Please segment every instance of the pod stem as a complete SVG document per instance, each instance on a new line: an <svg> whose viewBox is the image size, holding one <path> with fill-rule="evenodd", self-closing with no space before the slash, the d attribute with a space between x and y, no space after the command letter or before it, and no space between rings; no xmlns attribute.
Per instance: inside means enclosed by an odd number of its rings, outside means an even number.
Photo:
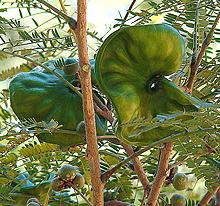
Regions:
<svg viewBox="0 0 220 206"><path fill-rule="evenodd" d="M197 205L198 206L204 206L208 205L208 204L212 198L215 193L217 193L220 188L219 184L218 186L214 187L212 191L208 191L205 195Z"/></svg>
<svg viewBox="0 0 220 206"><path fill-rule="evenodd" d="M204 57L205 52L212 40L214 32L220 18L220 14L219 12L208 34L205 38L203 42L200 50L198 54L198 56L194 57L192 62L190 66L191 71L190 72L190 76L187 84L186 89L187 90L189 94L191 94L193 90L194 83L196 80L196 76L199 69L199 67L202 61L203 55ZM195 52L194 53L195 55Z"/></svg>

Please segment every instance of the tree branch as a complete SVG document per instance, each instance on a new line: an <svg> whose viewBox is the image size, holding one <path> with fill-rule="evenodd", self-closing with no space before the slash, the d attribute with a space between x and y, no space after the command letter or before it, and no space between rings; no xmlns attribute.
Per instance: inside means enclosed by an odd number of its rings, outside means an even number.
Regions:
<svg viewBox="0 0 220 206"><path fill-rule="evenodd" d="M142 166L141 162L138 157L136 157L132 159L132 161L134 165L134 169L138 176L143 186L144 190L144 194L145 196L149 194L150 189L149 185L149 181L148 181L144 170ZM100 100L93 92L93 97L96 104L94 105L96 113L102 116L106 119L111 123L113 123L114 119L111 112ZM120 144L121 144L128 155L129 156L133 154L134 152L132 147L131 146L121 142Z"/></svg>
<svg viewBox="0 0 220 206"><path fill-rule="evenodd" d="M202 44L202 46L199 53L197 59L196 57L195 63L191 63L191 71L190 76L188 81L186 90L191 94L193 89L194 83L196 79L197 71L198 73L199 66L201 62L207 48L211 42L214 32L215 29L218 23L220 17L220 13L219 12L208 34L204 40Z"/></svg>
<svg viewBox="0 0 220 206"><path fill-rule="evenodd" d="M178 138L185 137L185 135L191 135L189 134L195 135L200 133L209 132L215 132L213 131L219 132L220 130L220 129L216 128L208 128L204 129L200 129L192 131L186 131L176 134L171 135L167 137L157 141L143 148L126 158L122 161L109 170L102 174L101 178L103 182L106 182L111 176L113 174L120 168L129 162L129 161L145 152L154 147L162 144L165 143L169 142Z"/></svg>
<svg viewBox="0 0 220 206"><path fill-rule="evenodd" d="M113 123L114 119L112 115L111 110L110 112L106 105L105 106L95 93L93 93L93 97L95 104L94 103L94 108L97 114L101 115L102 116L111 123Z"/></svg>
<svg viewBox="0 0 220 206"><path fill-rule="evenodd" d="M86 19L86 12L87 4L86 0L77 0L77 25L76 34L78 42L78 48L80 68L80 78L82 90L83 100L83 106L85 122L86 130L87 152L88 161L89 161L90 170L92 186L92 205L97 206L104 206L103 195L103 190L104 186L101 180L101 173L100 166L98 149L96 133L95 120L95 116L93 104L92 88L91 79L91 72L89 64L88 52L87 47Z"/></svg>
<svg viewBox="0 0 220 206"><path fill-rule="evenodd" d="M125 23L128 17L129 13L129 10L130 12L136 2L136 0L133 0L130 5L125 15L123 20L123 24L122 25Z"/></svg>
<svg viewBox="0 0 220 206"><path fill-rule="evenodd" d="M139 158L138 157L134 157L132 160L134 167L134 169L137 174L140 181L141 182L144 189L144 196L145 196L149 195L150 189L150 185L148 180L146 176L146 174L142 166L142 164ZM129 156L133 155L134 153L132 146L128 145L124 143L122 143L122 145L124 149Z"/></svg>
<svg viewBox="0 0 220 206"><path fill-rule="evenodd" d="M208 204L212 198L215 193L220 189L220 186L218 186L214 188L213 191L210 192L209 190L202 199L197 205L198 206L204 206L208 205Z"/></svg>
<svg viewBox="0 0 220 206"><path fill-rule="evenodd" d="M220 206L220 187L216 193L216 206Z"/></svg>
<svg viewBox="0 0 220 206"><path fill-rule="evenodd" d="M157 173L152 186L150 193L148 197L147 205L150 206L154 206L157 204L157 200L159 196L162 187L168 174L167 173L169 170L168 166L169 160L173 147L173 143L169 142L167 143L165 143L163 148L161 150L161 155L159 165L157 171Z"/></svg>

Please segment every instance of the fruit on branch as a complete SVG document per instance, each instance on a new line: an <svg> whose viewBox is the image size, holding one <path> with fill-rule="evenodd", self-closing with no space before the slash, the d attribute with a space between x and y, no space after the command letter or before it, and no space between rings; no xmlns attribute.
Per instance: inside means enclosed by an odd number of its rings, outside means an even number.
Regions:
<svg viewBox="0 0 220 206"><path fill-rule="evenodd" d="M62 191L65 187L65 182L60 178L57 177L55 178L51 181L51 186L52 190L57 191L57 192Z"/></svg>
<svg viewBox="0 0 220 206"><path fill-rule="evenodd" d="M182 131L182 128L170 124L160 125L154 128L150 126L146 127L142 124L138 129L136 122L145 119L149 120L162 114L165 115L187 111L197 111L200 106L203 105L200 101L179 90L176 85L165 77L177 71L181 66L185 53L185 41L175 28L165 24L156 24L154 25L146 25L125 27L114 32L106 39L100 48L96 57L95 68L95 72L96 80L100 89L111 101L117 114L118 120L118 126L116 130L116 136L126 142L131 144L144 145L157 141L172 134Z"/></svg>
<svg viewBox="0 0 220 206"><path fill-rule="evenodd" d="M183 190L187 189L188 185L188 177L183 173L177 173L173 178L172 182L173 186L176 190Z"/></svg>
<svg viewBox="0 0 220 206"><path fill-rule="evenodd" d="M61 168L59 168L58 173L58 175L62 180L67 181L71 181L76 177L77 171L77 167L73 166L69 164L64 164L66 165L61 166Z"/></svg>
<svg viewBox="0 0 220 206"><path fill-rule="evenodd" d="M75 178L73 179L72 184L78 188L80 189L84 186L85 182L85 180L84 176L79 173L77 173Z"/></svg>
<svg viewBox="0 0 220 206"><path fill-rule="evenodd" d="M7 150L7 146L3 144L0 144L0 153L2 153L6 151Z"/></svg>
<svg viewBox="0 0 220 206"><path fill-rule="evenodd" d="M67 58L69 59L66 59L64 68L63 69L64 73L67 75L73 75L77 73L79 69L79 63L76 59L72 58Z"/></svg>
<svg viewBox="0 0 220 206"><path fill-rule="evenodd" d="M171 198L170 202L171 200L171 206L185 206L186 204L186 200L184 196L178 194L174 194Z"/></svg>
<svg viewBox="0 0 220 206"><path fill-rule="evenodd" d="M82 97L68 87L60 78L40 67L37 67L29 72L24 72L19 74L12 79L9 86L11 106L13 110L20 120L34 119L39 122L42 121L48 122L52 119L56 120L62 126L61 130L38 134L39 140L51 143L67 146L85 143L85 134L79 134L76 130L77 125L84 120L83 114ZM72 83L72 85L78 87L80 84L79 80L76 74L71 75L67 75L64 73L65 69L61 70L55 66L55 60L51 60L43 64L61 75L63 78ZM95 116L96 120L97 135L104 135L107 130L107 123L104 118L96 114ZM77 61L71 58L66 58L65 63L68 67L70 63ZM91 60L93 66L95 61Z"/></svg>

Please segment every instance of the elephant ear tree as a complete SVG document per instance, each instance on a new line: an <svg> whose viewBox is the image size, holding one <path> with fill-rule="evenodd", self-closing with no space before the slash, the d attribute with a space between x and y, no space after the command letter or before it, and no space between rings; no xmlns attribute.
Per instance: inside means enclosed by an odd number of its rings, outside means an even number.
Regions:
<svg viewBox="0 0 220 206"><path fill-rule="evenodd" d="M185 135L191 133L183 122L194 119L194 113L198 113L199 109L213 107L213 105L205 103L198 99L192 97L179 89L168 77L179 69L185 56L186 44L184 39L176 29L166 24L159 24L123 27L111 34L103 43L98 51L95 61L95 69L90 70L90 65L94 67L94 60L89 61L88 56L86 37L86 0L78 1L78 10L77 25L74 20L42 0L37 0L67 20L77 38L79 61L68 57L64 62L64 67L62 71L55 67L55 60L49 61L27 73L21 73L12 79L9 87L11 104L15 113L21 121L32 118L38 121L43 121L47 122L53 119L57 120L62 126L61 130L55 130L45 133L37 132L39 140L63 146L74 146L87 143L87 155L91 173L92 195L91 201L93 205L99 206L103 205L103 190L108 179L116 170L127 163L133 158L154 147L165 143L160 152L160 161L151 187L147 180L142 165L134 164L134 169L140 178L145 178L147 185L147 191L144 195L148 195L147 205L156 205L159 194L167 177L168 165L173 146L170 141L180 134ZM138 148L144 147L112 168L101 174L96 134L97 129L97 135L105 135L107 131L107 124L105 112L111 113L105 105L106 101L102 99L103 96L112 103L114 115L117 119L117 124L109 131L115 134L117 143L134 145ZM96 94L104 94L98 95L103 111L97 110L94 114L92 91ZM58 178L59 182L53 181L52 186L58 186L59 191L67 186L67 180ZM84 186L84 179L79 173L72 184L80 188ZM178 195L171 199L171 205L179 205ZM176 182L170 174L170 180L177 189L183 189L176 186ZM210 131L219 129L212 124ZM94 91L92 88L90 75L95 86ZM186 201L183 197L182 205L186 205ZM113 201L107 204L121 204ZM143 196L142 206L146 198ZM31 61L26 56L22 58ZM128 150L133 152L131 146ZM87 203L91 204L88 200L84 199Z"/></svg>

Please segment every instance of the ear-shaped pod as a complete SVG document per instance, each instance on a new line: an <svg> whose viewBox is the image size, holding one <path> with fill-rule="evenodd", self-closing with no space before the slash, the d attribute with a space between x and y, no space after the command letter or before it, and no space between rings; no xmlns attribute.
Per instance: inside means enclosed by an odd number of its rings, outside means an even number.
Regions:
<svg viewBox="0 0 220 206"><path fill-rule="evenodd" d="M154 25L147 25L126 27L118 30L111 34L104 42L97 55L95 65L95 71L96 79L100 88L108 97L112 102L118 117L119 123L116 134L120 138L127 142L142 144L148 144L157 140L165 137L171 133L179 131L179 128L165 128L159 127L148 132L143 133L139 136L130 137L134 127L123 125L137 119L146 118L150 119L155 117L159 114L169 114L182 111L192 111L196 110L201 106L201 102L193 98L180 90L164 76L171 74L179 69L185 54L185 41L175 28L165 24L158 24Z"/></svg>

